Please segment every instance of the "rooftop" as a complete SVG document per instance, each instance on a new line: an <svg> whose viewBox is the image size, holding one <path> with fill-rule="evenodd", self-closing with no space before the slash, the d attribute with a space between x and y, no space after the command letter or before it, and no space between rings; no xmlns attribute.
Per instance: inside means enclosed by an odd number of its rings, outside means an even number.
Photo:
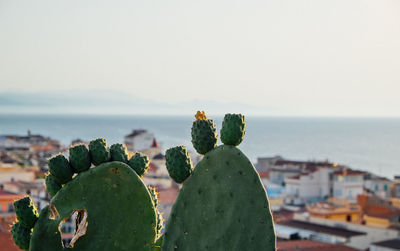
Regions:
<svg viewBox="0 0 400 251"><path fill-rule="evenodd" d="M141 129L137 129L139 130L134 130L129 134L124 137L134 137L141 134L146 133L147 133L147 130Z"/></svg>
<svg viewBox="0 0 400 251"><path fill-rule="evenodd" d="M383 247L385 247L400 250L400 239L398 238L394 239L391 239L383 241L372 243L372 245Z"/></svg>
<svg viewBox="0 0 400 251"><path fill-rule="evenodd" d="M307 222L296 220L292 220L284 222L279 222L280 225L282 225L294 228L312 231L342 237L349 238L355 236L363 235L367 234L363 232L354 231L341 228L322 225Z"/></svg>
<svg viewBox="0 0 400 251"><path fill-rule="evenodd" d="M278 241L277 244L277 250L280 251L304 251L302 250L313 251L325 250L332 251L356 251L356 249L340 245L320 242L308 240L296 240L294 241Z"/></svg>
<svg viewBox="0 0 400 251"><path fill-rule="evenodd" d="M340 175L344 176L353 175L364 175L367 173L363 171L362 171L347 169L344 169L337 171L332 174L335 175Z"/></svg>

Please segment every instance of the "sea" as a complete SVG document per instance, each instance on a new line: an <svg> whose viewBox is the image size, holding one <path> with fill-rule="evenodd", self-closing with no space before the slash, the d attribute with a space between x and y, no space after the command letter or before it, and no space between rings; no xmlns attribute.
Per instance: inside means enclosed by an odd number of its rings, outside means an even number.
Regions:
<svg viewBox="0 0 400 251"><path fill-rule="evenodd" d="M239 147L249 158L254 164L258 157L269 157L278 155L291 160L311 160L336 162L354 169L368 171L389 178L400 175L400 118L333 118L267 117L255 117L247 116L246 121L246 133L244 141ZM100 137L105 138L109 144L123 142L125 136L135 129L145 129L153 133L163 150L178 145L184 145L193 150L190 133L194 116L143 116L81 115L0 115L0 135L11 134L26 135L28 130L33 134L41 134L60 141L67 146L75 139L81 139L87 141ZM224 117L213 117L219 133L223 118Z"/></svg>

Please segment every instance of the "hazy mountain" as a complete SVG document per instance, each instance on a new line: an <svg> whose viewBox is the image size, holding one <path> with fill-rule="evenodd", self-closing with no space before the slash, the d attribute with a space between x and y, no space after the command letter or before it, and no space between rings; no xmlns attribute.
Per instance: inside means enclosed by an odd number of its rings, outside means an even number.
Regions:
<svg viewBox="0 0 400 251"><path fill-rule="evenodd" d="M254 115L271 114L267 109L240 103L222 103L206 100L195 100L188 102L169 104L153 100L144 99L125 93L109 90L84 91L70 90L68 91L24 92L9 91L0 93L0 113L15 114L45 114L54 113L69 114L73 113L84 114L88 113L97 114L141 114L158 115L162 114L169 115L183 115L192 114L197 110L205 110L208 114L217 115L229 112L240 112Z"/></svg>

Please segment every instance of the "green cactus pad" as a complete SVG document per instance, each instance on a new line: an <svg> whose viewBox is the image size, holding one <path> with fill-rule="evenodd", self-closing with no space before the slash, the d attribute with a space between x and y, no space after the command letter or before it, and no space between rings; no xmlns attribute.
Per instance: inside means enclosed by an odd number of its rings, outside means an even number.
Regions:
<svg viewBox="0 0 400 251"><path fill-rule="evenodd" d="M50 159L48 164L50 172L57 180L59 184L64 184L70 181L72 178L74 172L67 159L61 154L58 155Z"/></svg>
<svg viewBox="0 0 400 251"><path fill-rule="evenodd" d="M207 153L195 168L190 179L185 182L172 209L165 231L162 247L162 251L177 250L228 250L232 251L253 250L274 250L276 241L273 222L265 189L258 175L250 161L240 150L233 146L223 145Z"/></svg>
<svg viewBox="0 0 400 251"><path fill-rule="evenodd" d="M31 237L31 229L29 229L24 226L18 222L16 222L11 228L11 233L13 240L18 247L23 250L28 250Z"/></svg>
<svg viewBox="0 0 400 251"><path fill-rule="evenodd" d="M91 160L96 166L109 161L111 157L110 152L110 151L107 146L106 143L105 139L101 138L98 138L98 139L90 141L89 146L89 151L91 158Z"/></svg>
<svg viewBox="0 0 400 251"><path fill-rule="evenodd" d="M125 146L121 144L114 144L110 146L111 161L119 161L125 163L129 162L128 161L128 157L127 150Z"/></svg>
<svg viewBox="0 0 400 251"><path fill-rule="evenodd" d="M193 166L187 150L185 146L178 146L168 149L166 152L166 166L170 176L174 181L178 183L182 183L184 181L189 177L193 170Z"/></svg>
<svg viewBox="0 0 400 251"><path fill-rule="evenodd" d="M25 227L29 229L33 228L38 218L38 213L36 208L33 202L30 197L29 198L28 196L14 202L14 209L17 217L20 223Z"/></svg>
<svg viewBox="0 0 400 251"><path fill-rule="evenodd" d="M229 145L238 146L243 140L245 133L245 119L243 115L239 114L225 114L223 122L221 132L221 140L224 144Z"/></svg>
<svg viewBox="0 0 400 251"><path fill-rule="evenodd" d="M48 192L51 196L55 196L55 195L62 187L57 181L54 177L54 176L49 173L48 175L47 173L45 180L46 188Z"/></svg>
<svg viewBox="0 0 400 251"><path fill-rule="evenodd" d="M149 157L140 153L136 153L134 156L133 155L129 161L128 160L128 165L137 173L139 177L141 177L146 173L149 166Z"/></svg>
<svg viewBox="0 0 400 251"><path fill-rule="evenodd" d="M89 152L85 145L81 144L82 145L77 145L70 148L69 151L69 160L70 164L75 172L75 173L79 173L85 171L89 169L91 165L91 161Z"/></svg>
<svg viewBox="0 0 400 251"><path fill-rule="evenodd" d="M50 250L55 251L64 250L61 243L61 239L58 227L62 220L69 217L74 210L87 210L87 224L86 233L75 242L73 250L87 251L94 250L111 250L115 251L130 250L150 250L157 239L157 220L152 198L139 176L126 164L119 162L109 162L90 169L85 172L80 173L64 186L51 200L51 204L59 216L49 220L49 208L43 209L36 224L32 235L30 251L37 251Z"/></svg>
<svg viewBox="0 0 400 251"><path fill-rule="evenodd" d="M194 121L191 129L192 143L194 147L199 154L204 154L215 148L217 144L217 134L215 125L212 119L206 119L204 120L198 120Z"/></svg>

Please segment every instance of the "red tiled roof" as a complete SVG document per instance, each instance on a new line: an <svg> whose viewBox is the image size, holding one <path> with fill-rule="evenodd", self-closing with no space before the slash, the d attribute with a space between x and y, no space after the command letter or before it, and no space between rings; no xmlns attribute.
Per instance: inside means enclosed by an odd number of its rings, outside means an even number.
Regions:
<svg viewBox="0 0 400 251"><path fill-rule="evenodd" d="M358 250L348 247L340 245L320 242L308 240L296 240L294 241L278 241L277 244L277 250L280 251L312 251L328 250L329 251L354 251Z"/></svg>
<svg viewBox="0 0 400 251"><path fill-rule="evenodd" d="M10 225L13 223L9 222L2 222L0 225L0 248L1 250L14 251L20 251L20 249L14 244L10 231Z"/></svg>
<svg viewBox="0 0 400 251"><path fill-rule="evenodd" d="M18 194L3 190L0 190L0 196L3 195L18 195Z"/></svg>
<svg viewBox="0 0 400 251"><path fill-rule="evenodd" d="M258 171L259 176L262 178L269 178L269 171Z"/></svg>
<svg viewBox="0 0 400 251"><path fill-rule="evenodd" d="M178 195L179 190L175 188L171 187L170 188L163 190L157 190L158 194L159 205L160 204L173 204L176 199Z"/></svg>
<svg viewBox="0 0 400 251"><path fill-rule="evenodd" d="M364 175L367 173L365 172L356 170L342 169L344 170L340 170L333 173L335 175L344 175L342 176L351 175Z"/></svg>

